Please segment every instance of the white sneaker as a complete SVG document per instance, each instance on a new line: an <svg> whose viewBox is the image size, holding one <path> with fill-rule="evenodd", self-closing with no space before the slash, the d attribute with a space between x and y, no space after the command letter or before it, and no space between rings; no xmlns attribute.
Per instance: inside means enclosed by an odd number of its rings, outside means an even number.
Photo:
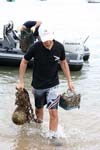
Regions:
<svg viewBox="0 0 100 150"><path fill-rule="evenodd" d="M62 146L62 142L60 141L61 140L56 137L52 136L52 138L50 138L50 140L53 144L55 146Z"/></svg>

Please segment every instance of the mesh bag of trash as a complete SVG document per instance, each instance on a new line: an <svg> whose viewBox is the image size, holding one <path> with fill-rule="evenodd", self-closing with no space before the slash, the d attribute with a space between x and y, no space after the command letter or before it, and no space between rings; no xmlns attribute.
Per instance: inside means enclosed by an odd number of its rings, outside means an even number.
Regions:
<svg viewBox="0 0 100 150"><path fill-rule="evenodd" d="M66 110L75 109L76 108L80 108L81 95L80 94L76 94L76 92L71 92L68 88L67 92L62 94L59 102L59 106Z"/></svg>
<svg viewBox="0 0 100 150"><path fill-rule="evenodd" d="M29 123L31 122L29 121L34 121L34 116L33 109L31 104L29 95L28 91L24 88L23 90L21 89L17 89L17 92L15 93L16 97L15 101L15 105L17 105L17 106L14 111L12 115L12 120L14 124L18 125L22 125L28 122Z"/></svg>
<svg viewBox="0 0 100 150"><path fill-rule="evenodd" d="M20 45L20 47L23 53L24 52L25 53L31 44L34 43L35 39L33 35L33 32L30 30L26 29L26 30L21 31Z"/></svg>
<svg viewBox="0 0 100 150"><path fill-rule="evenodd" d="M12 118L13 123L15 123L17 125L21 125L27 122L27 116L24 110L20 109L18 111L18 109L13 113Z"/></svg>

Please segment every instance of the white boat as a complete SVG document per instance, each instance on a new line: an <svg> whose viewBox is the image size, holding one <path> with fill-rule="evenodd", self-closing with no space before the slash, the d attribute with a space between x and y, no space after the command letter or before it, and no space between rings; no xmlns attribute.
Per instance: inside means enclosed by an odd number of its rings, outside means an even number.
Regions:
<svg viewBox="0 0 100 150"><path fill-rule="evenodd" d="M78 39L74 39L76 38L72 39L72 38L70 39L67 38L67 39L63 41L63 45L64 45L67 57L67 59L69 63L69 65L73 66L74 70L81 70L83 66L83 62L88 60L90 55L89 48L85 46L85 43L89 37L88 35L87 37L83 42L80 38Z"/></svg>
<svg viewBox="0 0 100 150"><path fill-rule="evenodd" d="M67 57L66 55L67 59L67 60L70 66L71 65L73 68L73 70L78 71L82 69L83 65L83 51L84 51L83 47L81 47L80 43L75 41L69 40L64 40L63 43L66 53Z"/></svg>
<svg viewBox="0 0 100 150"><path fill-rule="evenodd" d="M100 0L88 0L88 3L100 3Z"/></svg>

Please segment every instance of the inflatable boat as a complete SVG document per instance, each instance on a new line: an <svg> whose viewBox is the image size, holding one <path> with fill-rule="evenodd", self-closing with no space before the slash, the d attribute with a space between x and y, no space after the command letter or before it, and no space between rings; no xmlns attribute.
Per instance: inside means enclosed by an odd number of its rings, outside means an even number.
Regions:
<svg viewBox="0 0 100 150"><path fill-rule="evenodd" d="M23 50L22 51L23 45L24 44L25 49L27 45L28 47L28 44L30 44L29 42L25 44L23 43L27 42L25 40L27 40L27 36L24 40L25 41L19 39L21 38L20 35L19 36L18 31L14 30L13 31L13 26L14 26L12 21L11 20L8 24L4 25L3 30L3 38L0 38L0 65L5 66L16 66L16 67L20 65L21 60L23 57L25 53L23 48ZM31 60L28 65L30 68L33 64L33 60ZM21 47L20 45L21 42Z"/></svg>
<svg viewBox="0 0 100 150"><path fill-rule="evenodd" d="M25 53L23 48L23 44L25 41L24 42L20 40L21 39L20 34L18 36L18 31L14 30L13 27L13 23L12 21L8 23L9 24L4 25L3 30L3 38L0 38L0 65L5 66L19 66L22 58L23 58L23 57ZM82 69L83 63L83 59L82 55L78 54L74 52L68 51L66 51L66 58L68 62L69 67L71 71L80 71ZM31 60L28 65L30 67L32 67L33 63L34 60ZM66 50L66 41L64 44ZM25 44L24 43L24 47L25 47Z"/></svg>

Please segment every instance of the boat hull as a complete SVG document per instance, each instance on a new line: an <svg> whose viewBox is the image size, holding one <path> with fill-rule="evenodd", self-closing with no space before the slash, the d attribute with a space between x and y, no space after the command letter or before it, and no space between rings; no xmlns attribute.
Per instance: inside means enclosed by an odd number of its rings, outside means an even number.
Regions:
<svg viewBox="0 0 100 150"><path fill-rule="evenodd" d="M19 67L20 65L20 63L24 55L22 54L18 54L8 53L4 53L0 52L0 65L2 66L6 66ZM33 61L31 61L28 63L28 67L32 67L33 65Z"/></svg>
<svg viewBox="0 0 100 150"><path fill-rule="evenodd" d="M72 64L74 65L70 64L69 63L69 67L71 71L80 71L82 69L83 65L84 64L77 64L79 65Z"/></svg>
<svg viewBox="0 0 100 150"><path fill-rule="evenodd" d="M8 53L10 52L0 52L0 65L2 66L19 67L20 65L20 63L24 55L25 54L11 53L13 52ZM81 62L73 61L75 60L71 61L72 60L68 61L68 66L69 64L70 71L80 71L82 69L83 63L84 62L79 61ZM31 68L33 66L34 62L34 60L32 60L28 63L28 67ZM60 70L60 66L59 64L59 68ZM67 60L67 55L66 58Z"/></svg>

